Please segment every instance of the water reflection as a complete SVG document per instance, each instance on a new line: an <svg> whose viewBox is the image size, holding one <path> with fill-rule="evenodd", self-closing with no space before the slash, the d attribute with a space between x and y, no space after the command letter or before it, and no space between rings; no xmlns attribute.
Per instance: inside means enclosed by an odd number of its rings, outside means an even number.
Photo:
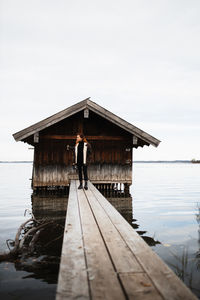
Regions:
<svg viewBox="0 0 200 300"><path fill-rule="evenodd" d="M20 243L24 239L22 251L4 261L0 265L1 290L0 294L2 299L28 298L35 299L39 296L43 295L47 299L55 299L56 288L59 268L65 221L67 202L67 197L43 197L32 195L32 212L37 222L31 221L25 226L21 232L20 239ZM34 295L30 295L30 289L34 291ZM40 290L40 294L38 296L38 289ZM25 221L28 219L25 216Z"/></svg>
<svg viewBox="0 0 200 300"><path fill-rule="evenodd" d="M169 253L165 255L165 259L166 263L170 266L175 273L199 298L200 296L199 282L200 262L200 205L197 204L198 211L196 215L196 220L198 224L198 240L194 239L189 240L186 245L169 245ZM196 252L196 241L198 244L198 249Z"/></svg>
<svg viewBox="0 0 200 300"><path fill-rule="evenodd" d="M36 236L37 232L32 238L31 236L32 240L36 237L34 247L31 249L24 250L22 254L14 261L15 267L17 271L26 271L32 274L22 277L25 278L32 278L41 279L48 283L57 283L57 277L59 266L63 235L64 225L64 220L58 220L50 223L46 226L40 231L38 236Z"/></svg>
<svg viewBox="0 0 200 300"><path fill-rule="evenodd" d="M42 229L37 238L37 242L35 245L34 252L30 253L28 253L23 257L23 261L15 263L16 270L22 270L33 273L23 278L30 278L30 277L42 279L48 283L57 283L57 280L61 253L66 212L67 208L68 197L65 196L61 197L51 196L47 196L31 195L32 207L32 212L35 218L40 222L45 222L50 224L43 229Z"/></svg>
<svg viewBox="0 0 200 300"><path fill-rule="evenodd" d="M128 191L120 190L115 190L113 196L113 192L107 191L108 190L99 189L100 191L104 196L119 212L128 222L144 240L149 246L155 246L156 244L160 244L160 242L154 239L155 238L144 234L148 233L146 232L148 231L136 230L138 229L140 225L138 224L137 219L133 219L134 211L133 200L131 195Z"/></svg>
<svg viewBox="0 0 200 300"><path fill-rule="evenodd" d="M32 195L31 199L32 203L32 211L36 219L47 218L56 219L56 220L65 218L66 214L68 198L68 196L59 197L53 196L48 196Z"/></svg>

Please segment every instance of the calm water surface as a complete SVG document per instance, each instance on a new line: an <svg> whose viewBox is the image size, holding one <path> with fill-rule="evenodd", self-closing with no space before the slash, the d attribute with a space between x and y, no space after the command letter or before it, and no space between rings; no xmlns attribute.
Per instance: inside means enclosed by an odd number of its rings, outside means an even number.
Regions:
<svg viewBox="0 0 200 300"><path fill-rule="evenodd" d="M27 299L31 300L38 299L55 299L56 286L58 267L58 253L52 254L51 251L46 253L41 249L40 256L25 257L22 265L19 260L14 263L10 262L4 262L0 263L0 299ZM6 243L6 239L14 239L18 228L25 220L30 218L30 215L24 216L25 209L32 209L31 198L32 191L30 179L32 174L32 163L1 163L0 166L0 252L8 251ZM54 252L58 252L56 248Z"/></svg>
<svg viewBox="0 0 200 300"><path fill-rule="evenodd" d="M200 164L180 163L135 163L133 167L133 180L134 184L131 188L131 192L133 199L133 218L137 220L135 223L139 225L138 230L147 231L146 235L152 237L161 243L151 247L173 270L191 289L200 298Z"/></svg>
<svg viewBox="0 0 200 300"><path fill-rule="evenodd" d="M200 205L200 164L176 163L133 163L133 184L131 190L133 209L133 227L151 244L152 248L173 270L191 289L194 293L200 297L200 229L199 225L200 219L199 211ZM57 269L48 260L55 260L51 253L41 253L41 256L36 258L33 257L26 260L26 267L23 268L16 263L6 262L0 263L0 299L36 299L40 296L44 299L54 299L56 289ZM31 187L32 163L0 163L0 252L8 251L6 243L7 238L13 239L19 226L29 217L24 217L24 210L27 208L32 209L31 197L32 191ZM43 261L42 269L33 268L34 260L38 264Z"/></svg>

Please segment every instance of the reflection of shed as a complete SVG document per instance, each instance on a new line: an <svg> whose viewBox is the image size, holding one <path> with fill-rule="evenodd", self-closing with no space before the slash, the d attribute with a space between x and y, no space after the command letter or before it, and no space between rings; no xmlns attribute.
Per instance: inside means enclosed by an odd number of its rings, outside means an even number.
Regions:
<svg viewBox="0 0 200 300"><path fill-rule="evenodd" d="M32 181L32 186L34 190L38 188L47 187L61 187L69 185L69 180L77 176L75 171L72 166L73 160L72 152L67 145L73 146L75 142L76 134L84 132L93 149L93 153L91 163L88 172L90 180L94 183L124 183L130 185L132 182L132 148L142 147L145 145L149 146L150 144L156 147L159 145L160 141L147 133L129 123L95 103L88 98L37 123L14 134L13 135L16 141L22 141L34 146L34 159Z"/></svg>

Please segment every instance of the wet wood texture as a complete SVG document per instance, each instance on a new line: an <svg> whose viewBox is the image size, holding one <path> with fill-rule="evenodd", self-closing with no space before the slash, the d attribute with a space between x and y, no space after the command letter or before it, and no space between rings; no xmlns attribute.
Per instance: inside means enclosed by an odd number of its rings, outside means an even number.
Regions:
<svg viewBox="0 0 200 300"><path fill-rule="evenodd" d="M131 226L120 214L89 181L89 190L78 190L78 180L72 180L71 182L64 237L61 259L56 300L71 299L142 299L157 300L162 299L171 300L180 299L191 300L197 299L178 277L173 272L143 240Z"/></svg>

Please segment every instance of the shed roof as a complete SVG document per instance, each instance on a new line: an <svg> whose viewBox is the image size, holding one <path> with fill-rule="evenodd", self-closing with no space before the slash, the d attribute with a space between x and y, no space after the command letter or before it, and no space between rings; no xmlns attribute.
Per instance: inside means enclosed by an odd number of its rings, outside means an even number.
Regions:
<svg viewBox="0 0 200 300"><path fill-rule="evenodd" d="M160 141L154 137L142 130L128 122L111 112L107 110L101 106L87 98L49 117L30 126L20 131L13 134L14 139L17 141L21 141L30 136L60 121L68 117L73 115L78 112L87 108L97 114L113 123L122 128L128 132L150 144L156 147L159 145Z"/></svg>

